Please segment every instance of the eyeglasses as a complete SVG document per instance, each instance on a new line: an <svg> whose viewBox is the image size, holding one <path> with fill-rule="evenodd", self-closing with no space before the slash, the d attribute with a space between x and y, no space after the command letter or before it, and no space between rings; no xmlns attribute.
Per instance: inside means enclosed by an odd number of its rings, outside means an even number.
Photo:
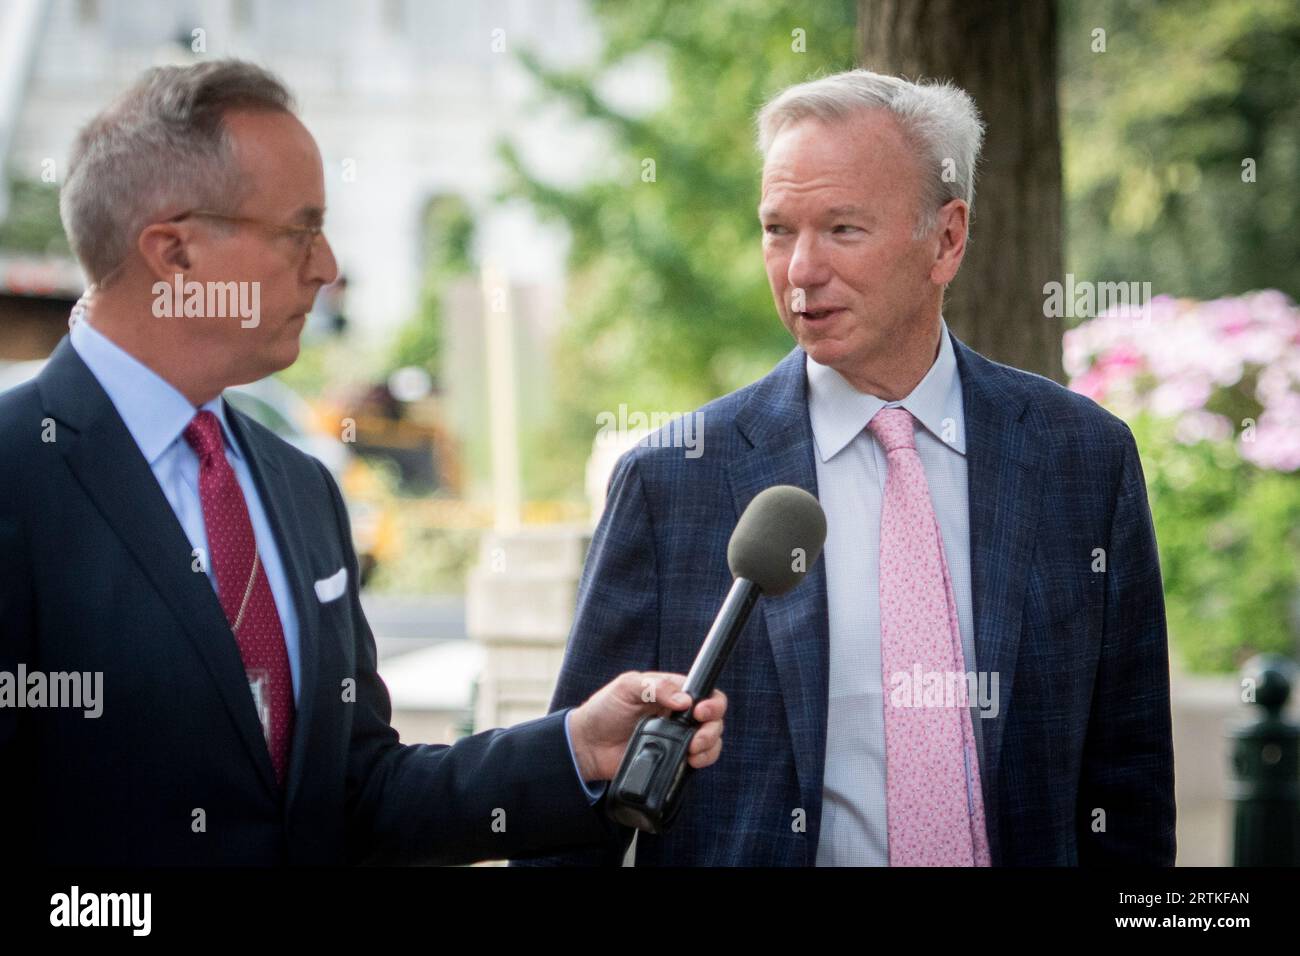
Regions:
<svg viewBox="0 0 1300 956"><path fill-rule="evenodd" d="M291 236L299 255L304 255L314 247L316 238L323 235L323 225L308 226L293 224L282 224L252 217L228 215L206 210L190 210L166 220L168 222L179 222L189 218L202 218L242 225L252 225L263 229L278 237Z"/></svg>

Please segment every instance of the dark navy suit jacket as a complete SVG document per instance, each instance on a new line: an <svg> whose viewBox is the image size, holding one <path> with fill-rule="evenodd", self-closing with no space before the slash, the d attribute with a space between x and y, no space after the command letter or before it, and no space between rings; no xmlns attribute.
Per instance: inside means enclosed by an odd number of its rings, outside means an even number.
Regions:
<svg viewBox="0 0 1300 956"><path fill-rule="evenodd" d="M301 684L286 788L279 794L237 646L208 577L194 568L190 543L143 456L102 388L65 337L38 379L0 396L0 672L102 672L102 717L87 719L81 709L0 709L0 843L13 861L71 864L329 864L351 862L457 863L598 844L611 833L599 805L593 807L577 778L560 714L466 738L453 746L400 745L357 591L358 573L344 503L328 470L228 405L226 417L248 459L291 583L301 634ZM349 573L345 595L322 604L312 585L342 567Z"/></svg>
<svg viewBox="0 0 1300 956"><path fill-rule="evenodd" d="M965 406L976 668L999 673L999 716L983 720L986 753L981 778L993 865L1173 864L1175 853L1175 813L1166 621L1155 539L1138 452L1128 426L1090 400L1041 377L988 361L953 337ZM687 672L730 584L725 548L739 515L760 490L789 483L817 494L814 448L806 397L805 354L796 348L764 379L703 407L704 451L698 458L648 441L619 459L580 585L577 612L552 708L578 703L623 669ZM820 561L801 585L780 599L761 599L718 683L729 698L723 753L715 766L693 775L679 819L666 835L637 837L638 865L813 865L819 838L828 705L828 620L825 569ZM632 834L625 829L602 850L550 858L547 863L618 863ZM1105 572L1093 571L1097 548L1105 550Z"/></svg>

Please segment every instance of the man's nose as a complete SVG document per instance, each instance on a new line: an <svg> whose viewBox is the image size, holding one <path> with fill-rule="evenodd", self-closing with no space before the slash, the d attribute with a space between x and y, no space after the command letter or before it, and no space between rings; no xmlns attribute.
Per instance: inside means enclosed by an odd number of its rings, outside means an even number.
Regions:
<svg viewBox="0 0 1300 956"><path fill-rule="evenodd" d="M788 264L787 277L791 287L803 289L812 288L823 284L829 280L829 269L819 246L815 234L806 233L798 236Z"/></svg>
<svg viewBox="0 0 1300 956"><path fill-rule="evenodd" d="M314 243L309 253L309 281L319 281L322 285L327 285L335 281L338 276L338 269L336 260L328 240L322 232Z"/></svg>

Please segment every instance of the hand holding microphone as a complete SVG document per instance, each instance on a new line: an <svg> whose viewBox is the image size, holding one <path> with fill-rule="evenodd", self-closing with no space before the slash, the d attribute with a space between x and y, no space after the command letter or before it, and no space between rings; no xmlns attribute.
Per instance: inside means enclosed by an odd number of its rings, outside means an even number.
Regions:
<svg viewBox="0 0 1300 956"><path fill-rule="evenodd" d="M570 727L575 755L583 779L589 781L609 780L614 777L629 743L644 717L665 715L674 711L689 711L698 727L689 749L689 761L692 768L701 769L715 763L721 752L723 724L727 701L724 693L715 690L707 700L699 701L680 693L686 678L679 674L631 671L623 673L603 687L572 713Z"/></svg>
<svg viewBox="0 0 1300 956"><path fill-rule="evenodd" d="M728 563L735 579L681 690L694 702L711 696L718 677L760 595L780 596L797 586L820 555L826 533L825 515L814 497L796 486L773 486L757 495L743 513L728 544ZM651 833L660 833L670 827L681 805L682 794L690 774L691 743L700 725L692 716L693 706L686 713L644 717L636 728L609 791L607 813L615 821Z"/></svg>

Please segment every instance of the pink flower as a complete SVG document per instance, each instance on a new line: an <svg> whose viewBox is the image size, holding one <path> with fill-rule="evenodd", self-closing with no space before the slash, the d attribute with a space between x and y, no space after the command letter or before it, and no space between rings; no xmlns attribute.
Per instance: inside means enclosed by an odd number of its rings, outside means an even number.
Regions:
<svg viewBox="0 0 1300 956"><path fill-rule="evenodd" d="M1193 411L1179 417L1175 429L1175 439L1184 444L1194 444L1200 441L1223 441L1232 437L1233 431L1232 423L1224 416L1202 411Z"/></svg>
<svg viewBox="0 0 1300 956"><path fill-rule="evenodd" d="M1205 409L1217 393L1238 392L1232 403L1254 399L1262 408L1257 422L1236 444L1243 459L1261 467L1291 472L1300 467L1300 309L1277 289L1264 291L1202 302L1163 295L1154 297L1143 312L1129 315L1113 309L1068 331L1063 340L1063 363L1071 379L1070 387L1124 415L1148 410L1154 416L1175 419L1175 436L1182 442L1230 440L1235 424ZM1242 381L1255 381L1253 396L1242 391Z"/></svg>

